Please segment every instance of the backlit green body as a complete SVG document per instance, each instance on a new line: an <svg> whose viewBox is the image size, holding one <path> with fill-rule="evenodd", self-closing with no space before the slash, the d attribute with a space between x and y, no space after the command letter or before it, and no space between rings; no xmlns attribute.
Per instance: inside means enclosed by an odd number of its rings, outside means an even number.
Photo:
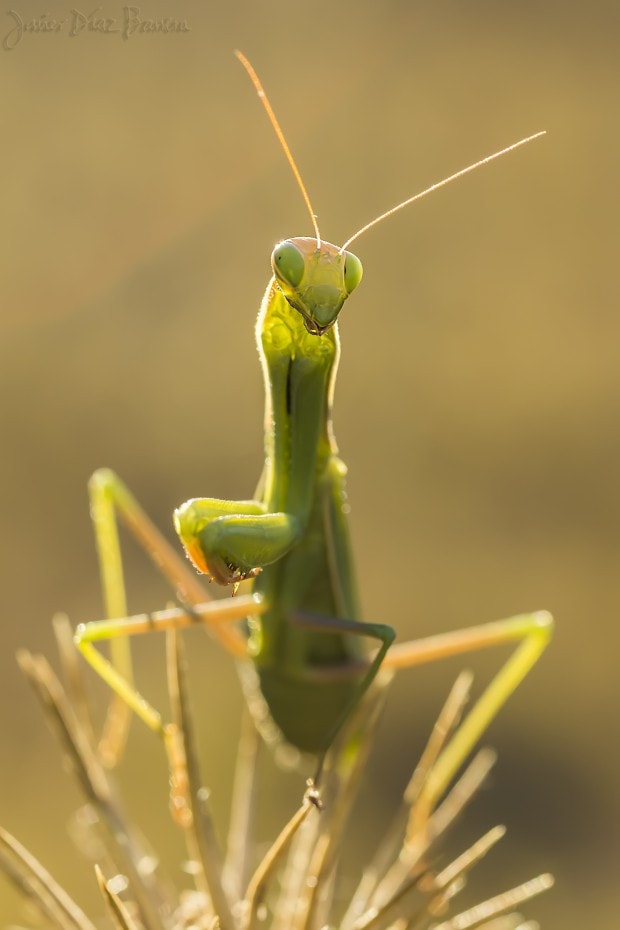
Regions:
<svg viewBox="0 0 620 930"><path fill-rule="evenodd" d="M261 306L255 332L265 381L265 465L254 501L237 502L202 499L188 501L176 513L176 527L188 553L198 568L222 583L234 583L261 570L253 580L254 590L265 599L266 612L250 619L249 653L255 663L262 691L274 719L288 741L304 751L325 751L343 717L370 680L358 627L367 635L392 640L391 631L361 624L351 558L344 482L346 468L337 455L331 420L332 397L340 350L336 318L349 292L347 285L362 279L358 259L330 244L299 238L277 245L272 261L274 272ZM346 620L357 628L347 633Z"/></svg>
<svg viewBox="0 0 620 930"><path fill-rule="evenodd" d="M269 285L258 320L257 339L265 375L265 469L259 488L266 512L293 514L299 532L294 545L280 560L265 566L255 582L255 590L267 597L268 612L253 621L250 649L256 664L262 691L274 719L288 740L308 751L319 751L360 684L347 666L361 650L360 639L346 634L306 631L290 622L295 613L359 619L350 559L344 487L345 466L338 457L331 424L331 404L339 351L337 324L322 336L309 335L299 313L289 305L273 278ZM345 675L335 680L317 680L317 669L338 666Z"/></svg>
<svg viewBox="0 0 620 930"><path fill-rule="evenodd" d="M338 456L331 425L331 406L339 353L336 321L343 304L362 279L361 263L347 248L370 228L427 194L543 134L537 133L462 169L400 203L357 230L341 248L321 241L315 213L287 144L253 67L241 53L237 53L260 96L304 198L317 238L294 238L278 243L272 254L273 275L264 297L257 324L257 340L265 381L265 465L254 500L237 501L203 498L189 500L175 511L175 525L188 556L198 570L221 584L236 586L249 579L254 589L250 596L209 601L202 584L156 527L120 478L107 468L93 474L89 486L107 618L77 626L74 643L115 694L99 750L106 764L114 764L123 750L130 709L165 740L173 774L178 766L178 733L133 685L129 637L157 630L177 630L201 620L232 656L255 662L259 684L273 718L291 744L320 756L315 782L322 771L324 755L338 731L382 666L391 671L514 641L518 644L448 741L431 767L416 803L430 813L493 718L542 653L551 635L552 619L544 611L391 646L396 634L388 625L361 622L350 549L344 482L346 470ZM117 524L117 513L173 586L180 607L128 618ZM370 659L362 647L362 638L372 638L378 647ZM110 640L111 661L95 647L103 640ZM246 618L250 635L233 624Z"/></svg>

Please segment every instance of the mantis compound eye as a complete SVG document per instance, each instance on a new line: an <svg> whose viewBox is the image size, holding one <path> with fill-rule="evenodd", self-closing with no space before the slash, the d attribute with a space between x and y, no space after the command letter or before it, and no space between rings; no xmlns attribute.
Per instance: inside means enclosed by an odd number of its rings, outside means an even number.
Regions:
<svg viewBox="0 0 620 930"><path fill-rule="evenodd" d="M361 261L352 252L345 252L344 277L344 285L349 295L359 284L362 278L363 272Z"/></svg>
<svg viewBox="0 0 620 930"><path fill-rule="evenodd" d="M275 275L278 280L286 285L293 288L297 288L303 279L305 268L305 260L303 255L297 246L288 240L277 245L272 254L272 267Z"/></svg>

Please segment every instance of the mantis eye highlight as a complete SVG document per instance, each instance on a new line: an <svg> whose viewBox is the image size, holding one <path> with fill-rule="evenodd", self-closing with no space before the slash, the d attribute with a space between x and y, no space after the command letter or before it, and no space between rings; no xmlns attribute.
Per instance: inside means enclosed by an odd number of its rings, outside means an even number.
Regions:
<svg viewBox="0 0 620 930"><path fill-rule="evenodd" d="M344 285L349 295L359 284L362 278L363 272L361 261L353 253L345 252L344 277Z"/></svg>
<svg viewBox="0 0 620 930"><path fill-rule="evenodd" d="M285 241L276 246L272 254L272 267L275 275L279 280L293 288L297 288L301 282L305 271L305 259L298 247L289 241Z"/></svg>

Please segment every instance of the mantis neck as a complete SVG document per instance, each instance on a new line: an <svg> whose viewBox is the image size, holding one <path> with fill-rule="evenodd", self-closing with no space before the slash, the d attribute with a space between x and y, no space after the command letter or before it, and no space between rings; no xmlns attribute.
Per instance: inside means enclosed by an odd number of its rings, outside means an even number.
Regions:
<svg viewBox="0 0 620 930"><path fill-rule="evenodd" d="M265 384L265 468L262 484L262 499L269 512L284 512L295 515L302 526L306 526L312 509L318 475L322 472L329 457L337 452L331 420L332 400L340 349L336 324L320 337L307 332L300 313L291 307L272 278L265 294L257 322L256 335Z"/></svg>

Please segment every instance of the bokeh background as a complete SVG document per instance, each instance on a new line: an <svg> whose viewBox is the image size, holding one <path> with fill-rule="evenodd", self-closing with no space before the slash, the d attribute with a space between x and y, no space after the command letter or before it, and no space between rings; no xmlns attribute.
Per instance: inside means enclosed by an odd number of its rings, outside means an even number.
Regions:
<svg viewBox="0 0 620 930"><path fill-rule="evenodd" d="M157 521L170 532L172 507L191 496L248 497L261 468L262 390L252 331L274 241L310 231L304 207L257 99L231 50L242 47L260 72L303 172L325 237L338 243L378 212L468 163L543 127L549 136L438 193L368 234L355 247L365 266L364 285L342 314L343 359L336 394L335 429L350 472L351 515L366 617L393 623L403 639L546 606L558 617L553 646L488 733L501 755L492 783L466 820L462 843L498 820L510 827L500 852L480 870L479 892L490 894L546 869L556 873L557 888L528 909L548 928L610 928L618 926L618 636L620 320L617 313L619 18L617 3L402 3L177 2L143 4L140 16L175 15L190 25L188 34L130 36L91 32L26 35L13 50L0 49L2 93L0 387L1 639L0 662L0 820L35 851L93 914L102 913L91 873L73 851L66 826L78 798L13 657L20 645L53 654L50 616L62 608L77 623L102 612L85 486L89 473L104 463L119 470ZM371 843L393 807L459 662L401 675L392 694L366 788L364 842ZM234 670L199 631L192 638L194 697L200 708L205 771L219 828L225 828L240 704ZM136 723L120 778L130 807L173 869L182 845L166 814L166 776L157 742ZM170 594L133 545L126 547L131 610L160 607ZM163 703L163 642L157 637L137 645L138 674L147 693ZM270 772L280 785L264 811L266 838L295 807L302 781ZM25 920L21 902L0 876L0 923ZM472 660L480 687L501 660L498 654ZM123 6L104 0L100 14L122 22ZM52 17L70 18L70 6L53 1L44 8ZM14 6L24 21L44 11L34 2ZM3 40L16 21L5 12L0 17Z"/></svg>

